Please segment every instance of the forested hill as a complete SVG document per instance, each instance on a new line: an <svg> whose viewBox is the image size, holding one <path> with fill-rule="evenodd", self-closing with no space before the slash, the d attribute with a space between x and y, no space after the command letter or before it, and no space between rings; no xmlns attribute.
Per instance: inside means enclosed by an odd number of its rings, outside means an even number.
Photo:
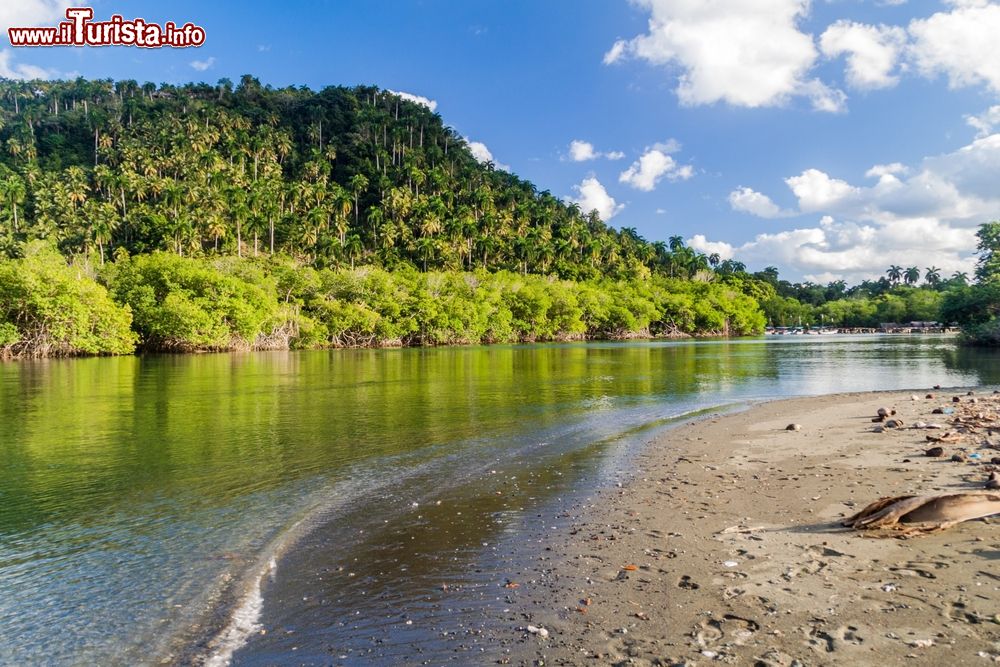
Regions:
<svg viewBox="0 0 1000 667"><path fill-rule="evenodd" d="M648 243L630 229L609 229L595 213L586 212L491 164L478 164L464 139L427 108L375 87L328 87L317 93L305 88L272 89L245 75L235 87L229 82L176 86L126 81L0 82L0 181L1 251L15 257L25 242L38 238L53 240L65 255L91 254L102 262L121 248L134 255L162 249L182 256L288 254L318 268L372 264L392 269L405 262L424 270L505 270L580 279L599 277L634 278L653 272L684 278L708 268L707 258L680 244Z"/></svg>
<svg viewBox="0 0 1000 667"><path fill-rule="evenodd" d="M478 343L709 334L738 335L761 332L766 321L759 304L775 295L772 285L746 274L741 264L694 252L676 235L667 243L648 243L632 229L619 230L492 164L479 164L463 138L426 107L376 87L272 89L245 75L238 84L141 85L134 81L0 82L0 357L128 353L136 349L177 351Z"/></svg>

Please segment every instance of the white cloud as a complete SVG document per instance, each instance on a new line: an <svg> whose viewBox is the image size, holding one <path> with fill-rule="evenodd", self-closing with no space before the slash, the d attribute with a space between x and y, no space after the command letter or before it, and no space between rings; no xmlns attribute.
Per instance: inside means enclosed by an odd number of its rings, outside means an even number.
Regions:
<svg viewBox="0 0 1000 667"><path fill-rule="evenodd" d="M878 178L881 186L888 186L899 182L898 175L906 175L910 170L903 164L896 162L896 163L881 165L876 165L869 169L864 175L868 178Z"/></svg>
<svg viewBox="0 0 1000 667"><path fill-rule="evenodd" d="M578 204L580 208L585 214L593 210L597 210L602 220L607 221L624 209L624 204L619 204L608 193L604 187L596 177L587 177L578 185L572 186L577 196L568 198L570 202Z"/></svg>
<svg viewBox="0 0 1000 667"><path fill-rule="evenodd" d="M829 86L818 79L813 79L798 86L796 93L809 99L814 110L830 113L840 113L846 111L847 96L843 91Z"/></svg>
<svg viewBox="0 0 1000 667"><path fill-rule="evenodd" d="M977 130L976 138L982 138L991 134L996 127L1000 126L1000 105L996 105L989 108L988 110L977 116L967 115L965 118L967 124Z"/></svg>
<svg viewBox="0 0 1000 667"><path fill-rule="evenodd" d="M1000 206L1000 134L989 134L949 153L925 158L914 168L898 163L874 165L864 176L879 179L871 186L857 186L812 168L784 181L799 200L798 212L822 217L818 224L774 233L761 234L742 245L731 245L734 256L749 264L776 264L803 276L835 274L854 281L881 275L889 264L942 267L946 273L971 270L976 244L975 232L979 224L996 217ZM769 197L744 187L730 194L732 208L759 215L774 212ZM701 243L714 243L704 238Z"/></svg>
<svg viewBox="0 0 1000 667"><path fill-rule="evenodd" d="M204 60L195 60L190 62L189 65L194 69L200 72L204 72L214 66L216 60L215 57L210 57Z"/></svg>
<svg viewBox="0 0 1000 667"><path fill-rule="evenodd" d="M994 46L1000 30L1000 3L995 0L944 0L946 8L928 16L911 20L907 26L871 25L842 19L827 26L818 39L800 29L800 22L809 16L811 0L632 0L635 4L649 12L648 31L631 39L616 41L603 57L606 65L632 58L666 68L677 80L676 92L681 103L687 107L721 102L748 108L781 106L796 98L809 100L815 110L836 113L846 110L847 97L843 91L812 75L821 53L827 58L846 57L845 80L852 88L871 90L895 86L904 73L932 79L944 75L952 88L982 85L1000 94L1000 50ZM881 0L881 5L901 5L903 0Z"/></svg>
<svg viewBox="0 0 1000 667"><path fill-rule="evenodd" d="M17 63L13 62L12 51L5 49L0 49L0 77L10 79L20 80L49 79L58 77L58 72L33 65L25 63Z"/></svg>
<svg viewBox="0 0 1000 667"><path fill-rule="evenodd" d="M432 112L436 111L438 105L437 101L430 99L426 97L406 92L387 89L388 92L408 101L425 106Z"/></svg>
<svg viewBox="0 0 1000 667"><path fill-rule="evenodd" d="M733 210L744 212L763 218L777 218L790 214L784 211L767 196L748 187L741 187L729 193L728 200Z"/></svg>
<svg viewBox="0 0 1000 667"><path fill-rule="evenodd" d="M847 182L832 178L825 173L815 169L808 169L798 176L787 178L786 183L798 199L800 210L804 212L809 212L829 208L850 197L856 193L857 189L851 186Z"/></svg>
<svg viewBox="0 0 1000 667"><path fill-rule="evenodd" d="M731 244L724 242L715 242L709 241L703 234L697 234L687 240L687 245L694 249L707 255L718 254L723 260L730 259L734 256L735 248Z"/></svg>
<svg viewBox="0 0 1000 667"><path fill-rule="evenodd" d="M741 245L708 241L703 235L696 235L688 245L704 253L717 252L724 257L735 257L754 268L770 265L779 266L788 273L819 282L842 278L852 282L881 277L890 264L921 267L938 266L947 275L956 271L970 272L976 263L969 250L975 246L974 230L950 227L938 221L917 219L886 225L866 225L828 221L815 227L800 228L774 233L764 233Z"/></svg>
<svg viewBox="0 0 1000 667"><path fill-rule="evenodd" d="M492 153L483 142L473 141L466 137L465 139L469 149L473 156L480 164L493 163L495 168L505 171L510 171L510 166L499 162L495 159Z"/></svg>
<svg viewBox="0 0 1000 667"><path fill-rule="evenodd" d="M624 40L617 40L613 45L609 51L605 53L603 60L604 64L609 65L617 62L622 58L626 51L628 44L628 42Z"/></svg>
<svg viewBox="0 0 1000 667"><path fill-rule="evenodd" d="M636 189L648 192L654 190L658 182L665 177L671 180L687 180L695 174L691 165L680 165L667 153L679 151L680 147L679 143L672 139L667 142L654 144L646 149L639 159L619 175L619 182L627 184Z"/></svg>
<svg viewBox="0 0 1000 667"><path fill-rule="evenodd" d="M599 155L594 149L593 144L580 140L574 140L570 142L569 150L570 158L574 161L584 161L596 159Z"/></svg>
<svg viewBox="0 0 1000 667"><path fill-rule="evenodd" d="M799 30L798 23L808 12L809 0L635 0L636 4L650 11L649 31L628 41L618 40L604 56L606 65L632 56L655 65L678 66L681 71L676 91L682 104L690 106L723 102L742 107L763 107L781 105L797 95L811 99L815 108L826 111L842 110L844 95L817 80L808 80L806 75L816 62L818 55L812 36Z"/></svg>
<svg viewBox="0 0 1000 667"><path fill-rule="evenodd" d="M841 20L828 27L820 37L820 48L825 56L832 58L847 54L847 81L851 86L861 89L871 89L891 87L898 82L898 77L893 75L894 70L907 41L906 31L900 27L883 25L875 26Z"/></svg>
<svg viewBox="0 0 1000 667"><path fill-rule="evenodd" d="M952 0L953 9L949 12L938 12L927 18L913 20L908 27L913 42L910 48L911 56L920 72L926 76L933 77L943 73L953 88L985 84L996 93L1000 93L1000 49L996 49L996 39L1000 31L1000 6L984 0Z"/></svg>
<svg viewBox="0 0 1000 667"><path fill-rule="evenodd" d="M76 4L70 0L10 0L0 3L0 28L5 36L8 27L27 27L45 25L55 25L62 20L66 20L65 13L66 8Z"/></svg>
<svg viewBox="0 0 1000 667"><path fill-rule="evenodd" d="M620 151L598 152L592 143L581 140L572 140L569 146L569 157L572 161L577 162L587 161L601 158L605 158L611 160L618 160L624 158L624 153Z"/></svg>

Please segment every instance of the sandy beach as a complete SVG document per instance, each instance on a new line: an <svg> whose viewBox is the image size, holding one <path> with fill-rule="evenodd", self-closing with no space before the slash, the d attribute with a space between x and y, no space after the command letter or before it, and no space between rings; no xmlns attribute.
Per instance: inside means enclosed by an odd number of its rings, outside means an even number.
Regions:
<svg viewBox="0 0 1000 667"><path fill-rule="evenodd" d="M567 664L690 665L717 662L745 665L971 665L1000 663L1000 535L996 519L969 521L939 533L907 539L875 538L841 527L840 521L880 497L983 489L1000 438L985 427L1000 411L1000 397L986 392L924 389L904 392L852 394L769 402L739 413L708 418L673 429L651 444L637 457L635 477L620 487L603 490L570 512L567 529L547 538L537 564L511 585L512 611L519 611L524 622L509 659L512 664ZM895 411L903 426L891 429L871 421L880 407ZM961 415L976 419L980 426L956 429L952 422ZM942 457L924 456L935 443L945 450ZM952 461L953 453L973 454L968 461ZM914 428L917 423L944 426L940 429ZM955 431L941 444L927 441Z"/></svg>

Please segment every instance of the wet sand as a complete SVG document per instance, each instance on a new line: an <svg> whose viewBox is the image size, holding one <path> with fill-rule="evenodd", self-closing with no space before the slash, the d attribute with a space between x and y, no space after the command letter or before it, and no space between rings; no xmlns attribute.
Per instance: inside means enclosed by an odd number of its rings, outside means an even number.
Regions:
<svg viewBox="0 0 1000 667"><path fill-rule="evenodd" d="M667 432L637 456L635 476L620 487L601 490L570 512L562 526L539 545L539 557L506 590L517 625L504 664L670 665L723 663L746 665L972 665L1000 663L1000 518L967 522L941 533L903 540L872 538L840 527L840 521L879 497L981 489L999 451L985 443L1000 443L1000 397L982 392L971 398L964 390L870 393L787 400L759 405L744 412L701 420ZM958 416L983 413L978 426L943 444L945 457L927 458L928 439L956 429L951 422ZM894 408L904 427L887 429L871 422L879 407ZM980 456L964 463L950 460L951 454L962 451ZM946 426L939 431L912 427L919 421ZM956 410L955 415L931 413L938 407ZM801 431L784 430L791 423L801 424ZM997 436L987 428L996 418Z"/></svg>

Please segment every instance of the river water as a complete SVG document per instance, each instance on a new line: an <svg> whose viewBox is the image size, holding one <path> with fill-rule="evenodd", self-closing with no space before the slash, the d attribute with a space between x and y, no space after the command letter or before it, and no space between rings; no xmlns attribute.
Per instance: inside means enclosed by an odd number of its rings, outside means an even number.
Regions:
<svg viewBox="0 0 1000 667"><path fill-rule="evenodd" d="M495 649L484 630L491 622L515 622L502 584L519 556L566 500L626 473L628 456L659 430L702 410L778 397L880 389L989 385L1000 383L1000 355L961 349L945 337L797 337L724 341L569 344L363 351L291 352L56 360L0 364L0 664L157 664L206 660L211 664L467 664Z"/></svg>

